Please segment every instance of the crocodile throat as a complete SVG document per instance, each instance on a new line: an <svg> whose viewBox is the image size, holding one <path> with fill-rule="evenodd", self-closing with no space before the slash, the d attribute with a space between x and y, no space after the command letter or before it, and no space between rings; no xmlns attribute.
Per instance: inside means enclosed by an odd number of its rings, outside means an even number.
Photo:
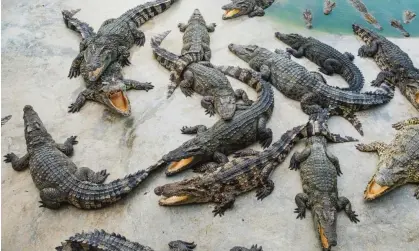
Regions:
<svg viewBox="0 0 419 251"><path fill-rule="evenodd" d="M227 17L228 18L233 16L239 13L241 11L238 9L234 9L230 10L226 10L224 16L225 17Z"/></svg>
<svg viewBox="0 0 419 251"><path fill-rule="evenodd" d="M126 96L125 95L122 91L116 91L118 92L111 93L108 97L114 107L119 110L123 112L127 112L129 109L128 101Z"/></svg>
<svg viewBox="0 0 419 251"><path fill-rule="evenodd" d="M183 202L187 201L189 197L190 196L183 195L185 196L172 196L167 198L163 198L159 200L159 205L163 206L168 205L174 205L183 204Z"/></svg>
<svg viewBox="0 0 419 251"><path fill-rule="evenodd" d="M172 172L177 171L177 170L182 168L191 163L194 159L194 157L188 157L190 158L183 159L179 161L173 162L169 165L167 170L170 172Z"/></svg>
<svg viewBox="0 0 419 251"><path fill-rule="evenodd" d="M364 194L364 198L367 200L372 200L380 196L390 189L390 187L388 186L382 186L376 183L375 179L373 178L368 185Z"/></svg>

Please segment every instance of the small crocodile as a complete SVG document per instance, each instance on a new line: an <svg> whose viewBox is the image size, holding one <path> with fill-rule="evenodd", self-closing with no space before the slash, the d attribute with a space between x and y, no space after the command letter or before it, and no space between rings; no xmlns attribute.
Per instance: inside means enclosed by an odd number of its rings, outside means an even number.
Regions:
<svg viewBox="0 0 419 251"><path fill-rule="evenodd" d="M71 136L62 144L56 143L47 131L37 113L33 110L32 106L26 105L23 110L24 112L24 129L27 148L27 152L23 157L19 158L13 153L5 154L5 163L11 163L14 170L21 171L29 167L35 186L40 190L41 206L51 209L58 209L63 203L68 203L78 208L85 209L97 209L113 204L126 196L144 180L152 170L156 169L160 164L151 167L145 170L141 170L122 179L118 179L106 184L102 184L109 174L104 170L99 172L95 172L86 167L78 168L69 158L73 153L73 145L77 143L76 136Z"/></svg>
<svg viewBox="0 0 419 251"><path fill-rule="evenodd" d="M230 251L263 251L262 246L258 247L258 245L252 245L250 249L249 249L242 247L237 246L233 247Z"/></svg>
<svg viewBox="0 0 419 251"><path fill-rule="evenodd" d="M330 133L326 124L328 116L326 109L321 112L311 115L309 120L306 124L295 127L284 133L279 140L270 147L262 152L251 150L244 150L236 152L234 159L224 164L220 165L217 170L197 177L156 187L154 191L156 195L164 196L158 203L162 206L168 206L181 205L195 203L204 203L213 202L217 204L213 211L214 216L218 215L222 216L226 210L234 205L235 198L243 193L248 192L257 188L256 196L258 200L262 200L269 195L274 189L274 183L270 178L272 171L281 163L282 163L295 144L301 139L313 135L323 135L334 142L344 142L355 141L355 139Z"/></svg>
<svg viewBox="0 0 419 251"><path fill-rule="evenodd" d="M354 57L351 53L347 52L343 53L343 54L334 48L312 37L304 37L296 33L287 34L276 32L274 36L292 48L286 48L286 51L295 57L300 58L304 56L311 61L320 66L319 71L327 75L331 75L334 73L340 74L348 83L350 87L348 88L342 88L342 90L348 90L358 92L363 88L364 80L363 74L357 66L353 63Z"/></svg>
<svg viewBox="0 0 419 251"><path fill-rule="evenodd" d="M239 17L239 16L248 15L248 17L262 16L266 15L265 14L264 8L265 9L269 7L273 4L274 0L231 0L232 2L226 5L222 6L222 8L225 12L222 17L223 20L231 19Z"/></svg>
<svg viewBox="0 0 419 251"><path fill-rule="evenodd" d="M1 126L3 126L5 124L11 119L12 115L8 115L2 118L1 119Z"/></svg>
<svg viewBox="0 0 419 251"><path fill-rule="evenodd" d="M377 152L379 157L378 167L368 184L365 190L364 195L365 200L373 200L391 191L396 188L409 183L419 183L419 117L415 117L392 125L398 132L393 141L389 144L380 141L367 144L360 144L355 147L360 151L365 152ZM419 186L414 195L419 200Z"/></svg>
<svg viewBox="0 0 419 251"><path fill-rule="evenodd" d="M69 106L69 112L73 113L78 111L83 107L87 100L95 101L103 104L113 112L125 116L130 116L131 112L130 102L127 96L126 91L131 89L148 91L154 87L149 82L144 83L133 80L123 78L122 71L122 66L130 64L127 58L121 57L119 61L114 61L107 64L106 70L103 71L98 78L94 80L90 80L89 74L89 68L85 60L80 60L79 65L79 70L78 74L81 72L86 84L86 89L79 94L75 102ZM68 28L80 33L84 39L85 38L93 35L93 29L88 25L73 17L79 10L71 11L64 10L62 12L63 18Z"/></svg>
<svg viewBox="0 0 419 251"><path fill-rule="evenodd" d="M228 163L227 155L244 148L258 141L263 148L267 148L272 142L272 130L265 127L272 114L274 103L273 91L270 84L262 80L259 75L255 72L237 67L217 67L224 73L236 78L250 86L256 90L258 94L258 100L247 109L237 111L231 120L220 120L208 129L205 125L200 125L189 127L184 126L181 130L183 134L197 134L195 137L185 142L177 148L164 155L162 159L168 166L166 171L166 175L173 175L189 168L193 167L197 171L204 171L218 165L217 163ZM212 160L216 162L208 162Z"/></svg>
<svg viewBox="0 0 419 251"><path fill-rule="evenodd" d="M237 56L248 63L251 68L260 72L262 76L265 80L269 80L271 84L286 96L292 99L300 101L302 109L305 113L310 114L317 112L320 108L329 108L332 114L342 116L350 122L358 131L362 135L363 133L361 124L353 112L366 109L387 103L393 98L394 93L392 89L384 85L375 92L356 93L342 90L327 85L320 73L314 72L309 72L306 68L291 60L289 54L281 50L276 50L275 53L256 45L245 45L230 44L229 49Z"/></svg>
<svg viewBox="0 0 419 251"><path fill-rule="evenodd" d="M409 24L416 16L417 15L413 12L409 10L405 10L403 13L403 20L405 24Z"/></svg>
<svg viewBox="0 0 419 251"><path fill-rule="evenodd" d="M317 232L322 246L322 251L331 250L331 247L337 245L337 235L336 231L337 211L344 210L351 221L355 223L359 222L356 213L352 210L350 201L345 197L338 197L337 178L342 173L340 168L339 161L332 153L327 150L327 138L322 135L315 135L307 139L306 144L306 148L301 152L294 153L290 162L290 168L295 170L300 169L303 192L296 195L295 200L297 207L294 212L298 214L297 218L304 219L306 208L311 209L313 218L315 231Z"/></svg>
<svg viewBox="0 0 419 251"><path fill-rule="evenodd" d="M403 95L404 95L415 108L419 110L419 69L414 66L412 61L407 53L404 52L401 48L384 37L379 35L376 33L357 24L353 24L352 26L354 33L362 39L367 44L360 47L357 54L361 57L372 57L375 61L381 70L376 79L372 82L373 86L379 86L384 82L389 82L398 87Z"/></svg>
<svg viewBox="0 0 419 251"><path fill-rule="evenodd" d="M331 0L324 0L323 3L323 11L324 15L327 15L331 13L333 9L334 8L336 7L336 3L334 2L329 1Z"/></svg>
<svg viewBox="0 0 419 251"><path fill-rule="evenodd" d="M391 20L390 21L391 26L395 28L401 32L403 36L408 37L410 37L409 31L408 33L404 28L402 24L399 20L393 19Z"/></svg>
<svg viewBox="0 0 419 251"><path fill-rule="evenodd" d="M184 61L185 57L180 57L160 47L160 45L164 38L168 35L170 31L165 32L156 36L151 39L151 45L157 60L161 65L168 69L174 69L178 65L182 65L186 66L186 70L182 74L183 79L179 84L182 91L186 96L191 96L195 92L203 96L200 104L206 109L206 113L211 116L217 113L224 120L230 120L237 110L248 108L253 102L249 99L245 91L241 89L233 90L227 78L222 72L215 68L207 61L202 61L198 63L192 63L192 61ZM242 99L245 104L236 104L237 99ZM173 92L174 88L169 90L169 92Z"/></svg>
<svg viewBox="0 0 419 251"><path fill-rule="evenodd" d="M78 233L61 243L61 245L55 248L58 251L155 251L151 247L145 246L137 242L133 242L129 240L125 237L119 234L113 233L109 234L103 230L94 230L96 231ZM172 241L168 244L170 251L192 251L196 246L196 244L179 240L175 241Z"/></svg>
<svg viewBox="0 0 419 251"><path fill-rule="evenodd" d="M307 28L310 29L312 28L312 15L311 10L307 9L303 12L303 18L305 22Z"/></svg>
<svg viewBox="0 0 419 251"><path fill-rule="evenodd" d="M357 11L359 11L363 16L365 20L376 28L376 29L381 30L383 29L376 19L368 10L364 3L360 0L349 0L349 1Z"/></svg>

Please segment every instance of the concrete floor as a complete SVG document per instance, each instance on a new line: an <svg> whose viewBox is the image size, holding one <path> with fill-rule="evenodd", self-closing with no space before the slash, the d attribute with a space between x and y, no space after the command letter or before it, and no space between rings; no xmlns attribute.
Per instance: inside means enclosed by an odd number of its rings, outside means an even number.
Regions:
<svg viewBox="0 0 419 251"><path fill-rule="evenodd" d="M218 26L210 38L214 64L247 66L229 52L227 46L230 42L258 44L271 49L286 47L272 36L275 31L304 33L319 38L340 50L355 53L362 43L353 36L330 35L274 22L267 17L250 19L246 18L230 21L221 21L221 7L228 0L181 0L169 10L141 27L147 38L146 47L130 49L132 66L124 68L125 77L142 81L150 81L156 86L151 92L129 91L133 113L131 118L120 118L108 113L102 105L90 102L77 114L67 114L67 107L84 87L82 79L71 80L66 77L73 58L77 55L80 38L65 27L61 18L61 9L83 9L76 17L87 22L97 29L105 19L115 17L144 0L113 1L109 0L33 1L23 0L19 1L3 0L2 5L2 117L12 113L13 117L2 129L1 155L11 152L22 155L26 150L23 132L22 107L27 104L33 105L49 131L58 142L71 135L77 135L79 139L73 160L78 166L88 166L94 170L109 169L108 182L154 164L161 156L188 139L188 135L181 135L179 129L184 125L204 124L210 126L218 119L206 116L200 105L200 97L185 98L178 89L170 100L165 99L169 73L154 60L149 43L150 37L169 29L174 30L163 43L164 47L174 52L180 52L182 35L177 29L178 21L186 22L194 8L199 8L208 22L216 22ZM293 211L295 207L294 196L302 190L299 173L288 170L289 158L273 172L272 178L276 185L274 192L262 202L256 200L254 192L238 197L234 208L221 217L214 218L211 213L213 205L209 204L167 208L157 206L158 197L152 192L155 186L192 176L191 171L169 179L161 173L153 176L130 196L112 207L95 211L82 211L70 206L54 211L38 207L39 194L28 171L17 173L7 164L2 163L2 251L29 250L53 250L61 241L81 230L103 229L123 234L128 238L159 250L167 250L167 243L177 238L198 243L196 250L227 250L236 245L261 244L265 251L284 250L319 250L320 246L314 231L310 213L305 220L296 220ZM349 198L361 221L358 225L351 223L342 211L338 216L338 246L333 250L392 250L419 250L419 203L413 196L414 186L405 186L372 203L364 203L362 195L366 184L375 169L377 158L374 154L360 153L354 147L354 143L330 145L331 151L339 158L344 175L338 179L339 193ZM361 136L342 118L332 118L329 124L332 131L359 138L362 143L377 140L391 141L395 133L390 124L419 114L397 91L393 101L384 107L358 113L365 129L365 138ZM288 99L275 90L276 106L268 126L274 131L274 141L288 129L306 121L306 116L300 111L299 103ZM392 40L410 55L416 66L419 66L418 38ZM356 57L355 62L363 72L367 83L374 79L379 70L373 61ZM339 76L327 77L329 83L344 86L345 82ZM312 70L317 70L317 66L304 59L297 61ZM242 83L232 80L233 87L245 88ZM253 99L257 96L252 90L247 89ZM372 89L366 84L365 90Z"/></svg>

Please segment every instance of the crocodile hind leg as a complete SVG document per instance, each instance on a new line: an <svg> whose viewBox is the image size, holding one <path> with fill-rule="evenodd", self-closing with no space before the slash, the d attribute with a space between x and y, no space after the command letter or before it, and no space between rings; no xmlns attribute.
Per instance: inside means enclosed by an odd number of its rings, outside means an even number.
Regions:
<svg viewBox="0 0 419 251"><path fill-rule="evenodd" d="M79 142L76 140L77 136L71 136L62 144L56 144L56 147L62 152L68 156L72 156L74 149L73 145L75 145Z"/></svg>
<svg viewBox="0 0 419 251"><path fill-rule="evenodd" d="M104 182L109 175L106 170L98 171L100 172L95 172L89 168L87 167L81 167L77 169L77 170L74 174L77 178L83 181L88 181L93 183L100 184Z"/></svg>
<svg viewBox="0 0 419 251"><path fill-rule="evenodd" d="M120 64L122 67L131 65L131 62L129 61L130 53L126 46L119 46L118 49L118 54L120 55L118 60Z"/></svg>
<svg viewBox="0 0 419 251"><path fill-rule="evenodd" d="M291 158L290 163L289 169L293 170L297 170L300 168L300 164L304 161L309 157L311 153L311 149L310 147L306 147L302 152L295 152Z"/></svg>
<svg viewBox="0 0 419 251"><path fill-rule="evenodd" d="M300 193L296 195L295 200L297 207L293 212L298 214L296 218L296 219L300 218L301 219L305 218L305 213L307 208L309 208L308 201L309 201L308 196L308 195L304 193Z"/></svg>
<svg viewBox="0 0 419 251"><path fill-rule="evenodd" d="M181 130L182 134L199 134L206 131L207 129L208 128L204 125L199 125L195 126L187 127L189 126L183 126Z"/></svg>
<svg viewBox="0 0 419 251"><path fill-rule="evenodd" d="M320 112L322 109L322 108L318 103L317 105L318 97L318 96L313 93L308 93L302 97L301 100L300 105L304 113L305 113L309 115Z"/></svg>
<svg viewBox="0 0 419 251"><path fill-rule="evenodd" d="M40 191L40 195L41 201L38 201L42 204L38 207L45 207L51 209L56 209L60 208L61 204L62 203L66 201L65 199L65 195L59 190L55 188L44 188Z"/></svg>
<svg viewBox="0 0 419 251"><path fill-rule="evenodd" d="M272 141L272 136L273 134L271 129L270 128L266 128L266 125L268 120L266 116L262 116L258 121L258 137L259 142L263 149L269 147Z"/></svg>
<svg viewBox="0 0 419 251"><path fill-rule="evenodd" d="M378 41L374 41L370 44L372 45L364 45L359 48L358 52L358 56L363 57L372 57L377 53L378 49Z"/></svg>
<svg viewBox="0 0 419 251"><path fill-rule="evenodd" d="M386 82L387 79L390 83L395 83L396 81L394 80L395 74L390 71L382 71L377 75L376 79L371 82L371 85L376 87L380 87L382 83Z"/></svg>
<svg viewBox="0 0 419 251"><path fill-rule="evenodd" d="M216 111L215 113L214 98L213 96L204 96L201 100L201 105L205 110L205 114L211 116L215 115Z"/></svg>
<svg viewBox="0 0 419 251"><path fill-rule="evenodd" d="M408 126L415 125L419 124L419 117L415 117L415 118L408 119L394 124L391 126L397 130L400 130Z"/></svg>
<svg viewBox="0 0 419 251"><path fill-rule="evenodd" d="M132 90L130 89L139 90L144 90L147 92L155 87L149 82L140 82L135 80L125 79L123 81L124 85L125 83L126 90Z"/></svg>
<svg viewBox="0 0 419 251"><path fill-rule="evenodd" d="M356 149L362 152L377 152L379 156L380 155L389 147L386 143L377 141L366 144L360 144L356 145Z"/></svg>
<svg viewBox="0 0 419 251"><path fill-rule="evenodd" d="M296 58L302 58L304 56L304 52L305 48L306 47L302 46L297 50L296 50L292 48L286 48L286 52L287 52Z"/></svg>
<svg viewBox="0 0 419 251"><path fill-rule="evenodd" d="M325 60L321 68L319 68L319 71L327 75L332 75L332 74L337 72L339 68L340 70L342 66L342 65L338 60L330 58L329 58Z"/></svg>
<svg viewBox="0 0 419 251"><path fill-rule="evenodd" d="M12 168L16 171L22 171L29 167L29 161L30 157L28 153L23 156L24 157L19 158L16 154L12 153L11 153L4 155L5 159L4 162L6 163L10 163L12 164Z"/></svg>
<svg viewBox="0 0 419 251"><path fill-rule="evenodd" d="M349 52L344 52L343 55L347 57L350 61L353 61L355 57L354 56L354 55Z"/></svg>
<svg viewBox="0 0 419 251"><path fill-rule="evenodd" d="M351 221L355 223L359 222L358 218L357 217L358 215L354 212L356 211L352 211L351 204L349 200L345 197L339 197L338 200L338 210L342 210L343 209L350 220Z"/></svg>
<svg viewBox="0 0 419 251"><path fill-rule="evenodd" d="M260 188L257 189L256 194L257 200L262 200L271 194L275 187L274 183L269 177L275 167L275 164L270 164L263 169L261 173Z"/></svg>
<svg viewBox="0 0 419 251"><path fill-rule="evenodd" d="M221 194L216 197L218 198L215 198L215 202L218 203L212 212L214 213L214 217L218 215L221 217L227 209L232 208L234 204L235 200L235 198L234 194L230 193L221 193Z"/></svg>
<svg viewBox="0 0 419 251"><path fill-rule="evenodd" d="M236 99L241 99L244 103L245 105L249 106L253 104L253 101L249 99L247 93L242 89L236 89L235 91L235 95Z"/></svg>
<svg viewBox="0 0 419 251"><path fill-rule="evenodd" d="M135 23L131 21L128 22L128 23L130 30L130 31L134 38L134 41L137 46L144 46L146 39L145 40L145 35L142 31L137 29L137 27Z"/></svg>

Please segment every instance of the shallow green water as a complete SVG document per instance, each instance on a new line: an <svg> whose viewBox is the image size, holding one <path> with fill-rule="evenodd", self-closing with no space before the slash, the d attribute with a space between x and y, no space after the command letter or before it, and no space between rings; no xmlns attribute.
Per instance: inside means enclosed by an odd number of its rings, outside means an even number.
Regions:
<svg viewBox="0 0 419 251"><path fill-rule="evenodd" d="M301 13L306 9L310 9L313 15L313 29L324 31L336 34L352 34L351 23L357 23L373 30L385 36L399 37L403 37L399 31L390 25L390 20L393 18L403 21L403 10L410 10L416 13L417 17L409 24L403 24L404 28L410 33L411 37L419 37L419 0L363 0L368 10L377 20L384 29L380 32L370 24L364 20L360 13L356 10L348 0L335 0L336 6L330 15L323 15L323 0L277 0L272 6L266 10L266 15L282 22L287 23L291 23L302 27L306 27Z"/></svg>

